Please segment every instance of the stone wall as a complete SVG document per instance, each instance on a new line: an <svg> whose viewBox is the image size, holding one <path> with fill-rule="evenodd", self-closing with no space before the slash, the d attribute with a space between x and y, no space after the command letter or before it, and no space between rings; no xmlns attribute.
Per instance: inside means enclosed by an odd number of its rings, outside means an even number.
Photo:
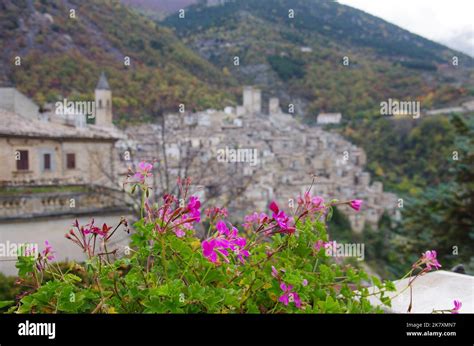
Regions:
<svg viewBox="0 0 474 346"><path fill-rule="evenodd" d="M76 217L71 215L67 215L61 217L34 219L6 222L0 222L0 244L37 244L40 251L44 249L44 242L48 240L55 252L55 261L71 261L69 260L83 261L87 258L77 245L65 238L65 234L69 231ZM112 226L116 226L120 220L121 216L129 217L127 214L113 213L102 213L99 215L77 216L81 225L89 223L92 217L95 217L95 224L101 225L105 223ZM123 255L125 247L129 242L129 235L120 229L111 239L111 243L108 250L119 249L118 253ZM4 256L0 258L0 272L9 275L17 275L17 270L15 267L16 258Z"/></svg>

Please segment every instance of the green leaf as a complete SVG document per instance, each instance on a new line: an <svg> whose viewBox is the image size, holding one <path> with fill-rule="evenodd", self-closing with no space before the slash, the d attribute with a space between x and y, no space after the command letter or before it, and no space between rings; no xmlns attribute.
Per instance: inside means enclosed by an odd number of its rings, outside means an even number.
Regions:
<svg viewBox="0 0 474 346"><path fill-rule="evenodd" d="M5 307L13 305L16 302L12 300L8 301L0 301L0 309Z"/></svg>
<svg viewBox="0 0 474 346"><path fill-rule="evenodd" d="M27 274L32 273L34 269L34 267L36 260L33 256L19 256L15 265L18 270L18 276L22 278L25 278Z"/></svg>

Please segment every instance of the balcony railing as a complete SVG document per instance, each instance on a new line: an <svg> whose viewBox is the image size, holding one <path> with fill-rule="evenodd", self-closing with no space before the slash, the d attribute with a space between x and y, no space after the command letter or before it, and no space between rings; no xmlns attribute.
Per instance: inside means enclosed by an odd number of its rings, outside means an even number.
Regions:
<svg viewBox="0 0 474 346"><path fill-rule="evenodd" d="M109 210L126 210L127 206L124 202L124 197L122 192L99 186L73 185L66 185L64 186L27 186L4 188L0 189L0 220L21 219L36 217L52 216L72 214L81 214Z"/></svg>

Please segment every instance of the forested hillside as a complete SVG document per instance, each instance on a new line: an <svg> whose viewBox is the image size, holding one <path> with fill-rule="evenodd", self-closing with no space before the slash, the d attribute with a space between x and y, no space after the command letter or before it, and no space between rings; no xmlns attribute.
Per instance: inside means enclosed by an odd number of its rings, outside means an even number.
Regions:
<svg viewBox="0 0 474 346"><path fill-rule="evenodd" d="M226 92L236 86L232 78L224 75L214 66L198 56L179 41L171 31L138 14L116 1L44 0L40 1L7 0L0 2L0 46L3 53L0 59L0 81L4 84L13 84L40 103L64 98L91 98L100 73L105 70L114 93L114 103L117 119L146 119L157 102L165 103L167 108L174 109L185 100L189 110L219 106L233 99L233 94ZM21 66L15 65L15 57L21 57ZM130 66L126 66L125 57L130 57Z"/></svg>
<svg viewBox="0 0 474 346"><path fill-rule="evenodd" d="M361 11L330 1L280 0L253 1L245 0L233 0L219 6L194 5L186 8L185 19L180 18L176 12L161 22L173 28L184 42L209 61L233 75L242 83L261 85L268 92L279 94L288 103L297 101L310 120L314 120L314 114L323 111L340 111L350 118L358 111L377 107L380 101L389 97L420 100L425 108L448 103L473 93L472 84L472 58L416 35ZM459 66L452 66L452 56L458 56ZM239 66L232 65L235 56L239 57ZM348 58L348 64L344 65L344 57Z"/></svg>

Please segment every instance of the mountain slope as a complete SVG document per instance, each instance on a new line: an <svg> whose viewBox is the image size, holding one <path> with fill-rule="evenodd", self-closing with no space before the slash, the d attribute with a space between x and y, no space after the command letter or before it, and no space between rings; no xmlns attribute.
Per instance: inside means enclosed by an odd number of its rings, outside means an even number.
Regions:
<svg viewBox="0 0 474 346"><path fill-rule="evenodd" d="M151 0L121 0L122 3L135 8L144 14L154 19L159 19L164 17L169 14L179 10L179 9L183 9L190 5L198 2L198 0L161 0L157 1Z"/></svg>
<svg viewBox="0 0 474 346"><path fill-rule="evenodd" d="M234 79L222 75L221 71L185 47L170 30L162 27L115 1L44 0L40 1L24 0L17 1L5 0L0 3L0 46L3 53L0 59L0 82L16 85L20 90L40 102L57 100L67 96L74 99L91 98L101 70L105 71L114 94L114 108L120 119L145 118L158 103L164 108L177 109L179 103L185 102L189 110L220 106L226 99L234 97L225 91L235 85ZM16 67L13 63L16 56L21 57L21 65ZM130 57L131 66L124 66L125 57ZM75 10L75 18L71 18L70 8Z"/></svg>
<svg viewBox="0 0 474 346"><path fill-rule="evenodd" d="M242 83L260 84L268 92L278 94L288 103L298 99L309 115L321 111L341 111L352 115L359 111L370 109L388 98L419 99L425 107L436 106L438 101L448 103L471 92L465 87L472 87L472 70L474 59L411 33L361 11L330 1L282 0L253 1L247 0L231 0L221 6L192 5L186 9L186 19L180 19L175 13L169 16L161 23L173 28L185 43L205 58L220 68L226 68ZM450 64L453 55L459 56L460 66L455 67ZM237 55L240 59L240 66L233 66L233 59ZM343 66L343 57L349 57L349 66ZM294 10L294 18L289 18L289 9Z"/></svg>

